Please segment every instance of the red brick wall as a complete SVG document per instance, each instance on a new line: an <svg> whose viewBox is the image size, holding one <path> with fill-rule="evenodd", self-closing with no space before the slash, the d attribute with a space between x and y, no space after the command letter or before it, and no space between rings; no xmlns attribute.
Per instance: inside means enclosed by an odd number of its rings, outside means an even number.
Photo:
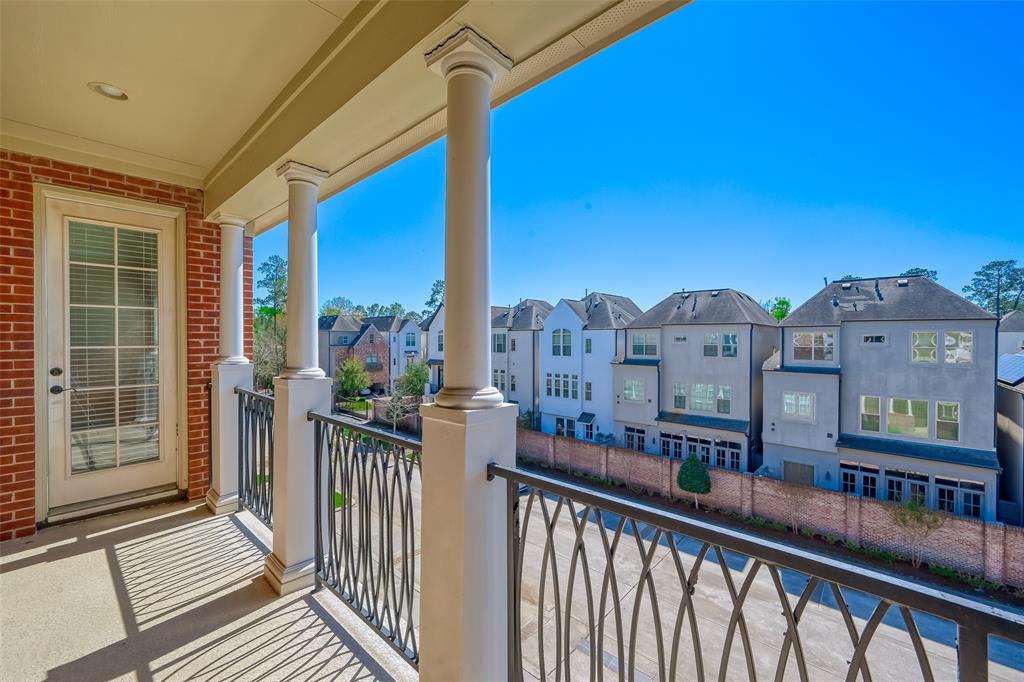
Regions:
<svg viewBox="0 0 1024 682"><path fill-rule="evenodd" d="M387 335L375 330L366 334L352 347L339 347L336 352L336 362L338 369L348 357L356 357L365 365L367 356L376 352L382 369L367 372L372 386L378 384L385 389L389 388L390 348ZM369 340L372 335L372 342Z"/></svg>
<svg viewBox="0 0 1024 682"><path fill-rule="evenodd" d="M189 462L188 471L188 498L198 499L205 495L208 482L208 412L205 386L210 378L210 364L216 359L219 341L218 318L219 226L203 221L203 193L199 190L0 149L0 540L31 534L35 529L35 478L36 456L34 407L35 401L33 325L34 313L34 258L33 181L185 208L186 214L186 301L178 303L187 309L186 386L179 389L187 401ZM246 350L251 353L252 239L245 239Z"/></svg>
<svg viewBox="0 0 1024 682"><path fill-rule="evenodd" d="M903 555L911 553L904 530L892 521L889 503L717 468L709 468L713 491L701 497L701 504L724 511L756 516L813 530L822 535L832 535L840 541L850 540L866 546L890 550ZM680 463L653 455L520 429L517 433L517 454L520 459L576 473L596 474L605 471L600 477L627 484L630 488L690 502L693 496L680 490L675 483ZM928 539L923 554L924 560L985 577L993 581L1024 587L1024 528L962 517L949 517L944 525Z"/></svg>

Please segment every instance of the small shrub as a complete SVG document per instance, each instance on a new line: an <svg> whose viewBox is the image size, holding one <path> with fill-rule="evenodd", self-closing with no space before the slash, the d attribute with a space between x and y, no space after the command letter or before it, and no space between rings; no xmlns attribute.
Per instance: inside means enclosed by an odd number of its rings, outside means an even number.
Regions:
<svg viewBox="0 0 1024 682"><path fill-rule="evenodd" d="M848 540L844 542L844 546L849 550L857 552L861 550L860 544L852 540Z"/></svg>
<svg viewBox="0 0 1024 682"><path fill-rule="evenodd" d="M826 534L823 538L829 545L835 545L837 541L837 539L834 535L830 534Z"/></svg>
<svg viewBox="0 0 1024 682"><path fill-rule="evenodd" d="M804 537L812 538L816 535L815 534L813 530L808 528L804 528L800 530L800 532Z"/></svg>
<svg viewBox="0 0 1024 682"><path fill-rule="evenodd" d="M1002 585L985 579L985 578L964 572L960 572L958 575L958 579L969 586L990 591L996 591L1001 589Z"/></svg>
<svg viewBox="0 0 1024 682"><path fill-rule="evenodd" d="M930 572L936 575L950 579L956 579L960 576L957 571L951 567L938 564L929 564L928 568Z"/></svg>

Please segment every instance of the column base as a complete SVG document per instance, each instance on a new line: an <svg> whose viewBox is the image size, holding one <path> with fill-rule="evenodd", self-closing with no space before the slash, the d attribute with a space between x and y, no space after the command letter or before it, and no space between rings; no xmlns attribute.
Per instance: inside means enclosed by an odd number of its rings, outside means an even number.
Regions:
<svg viewBox="0 0 1024 682"><path fill-rule="evenodd" d="M212 514L219 515L231 513L238 510L239 498L237 491L236 492L221 494L211 486L206 496L206 505Z"/></svg>
<svg viewBox="0 0 1024 682"><path fill-rule="evenodd" d="M498 389L492 386L481 388L463 388L444 386L439 391L436 398L436 404L441 407L459 410L473 410L494 408L504 404L504 398Z"/></svg>
<svg viewBox="0 0 1024 682"><path fill-rule="evenodd" d="M313 587L315 583L315 562L310 560L288 567L284 566L275 554L269 554L265 560L264 577L278 595L283 596L301 590Z"/></svg>
<svg viewBox="0 0 1024 682"><path fill-rule="evenodd" d="M287 368L283 369L281 375L275 379L321 379L326 377L325 371L318 367L311 368Z"/></svg>

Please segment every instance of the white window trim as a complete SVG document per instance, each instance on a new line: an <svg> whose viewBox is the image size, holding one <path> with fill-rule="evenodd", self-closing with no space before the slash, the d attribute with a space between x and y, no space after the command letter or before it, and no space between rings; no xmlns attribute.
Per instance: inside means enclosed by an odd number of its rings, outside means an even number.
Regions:
<svg viewBox="0 0 1024 682"><path fill-rule="evenodd" d="M622 395L625 402L642 403L646 401L646 382L641 379L624 379ZM633 382L640 385L640 398L629 398L627 397L626 385Z"/></svg>
<svg viewBox="0 0 1024 682"><path fill-rule="evenodd" d="M815 392L792 390L783 390L780 406L781 419L785 421L809 424L817 424L817 395ZM786 413L785 408L785 396L788 392L794 394L794 405L799 410L799 395L808 395L811 399L811 417L800 416L798 412L791 414Z"/></svg>
<svg viewBox="0 0 1024 682"><path fill-rule="evenodd" d="M790 360L794 363L838 364L838 352L837 339L839 335L838 330L826 331L828 330L810 330L806 331L792 331L789 347ZM823 335L823 348L825 348L824 341L824 336L832 336L832 341L831 347L832 353L832 359L813 359L814 349L814 335ZM796 336L806 334L811 336L811 359L798 359L795 357L796 343Z"/></svg>
<svg viewBox="0 0 1024 682"><path fill-rule="evenodd" d="M867 434L882 435L886 433L886 427L885 418L886 414L883 410L886 398L882 396L863 394L858 396L858 432ZM879 402L878 410L879 428L877 431L866 430L863 428L864 402L864 398L876 398Z"/></svg>
<svg viewBox="0 0 1024 682"><path fill-rule="evenodd" d="M920 330L911 330L908 346L909 360L912 365L917 366L935 366L943 364L945 350L944 345L944 333L937 330L924 329ZM914 360L914 334L935 334L936 338L935 347L936 356L935 360ZM941 338L943 345L939 344Z"/></svg>
<svg viewBox="0 0 1024 682"><path fill-rule="evenodd" d="M934 418L935 408L933 405L933 401L926 398L914 397L892 396L888 396L884 398L885 400L885 430L881 433L888 437L897 439L906 438L917 440L934 440ZM911 434L895 433L889 432L889 417L892 400L906 400L909 402L926 402L929 412L927 422L928 435L923 436Z"/></svg>
<svg viewBox="0 0 1024 682"><path fill-rule="evenodd" d="M930 425L933 430L935 441L943 443L961 443L963 440L963 405L961 400L954 400L936 399L934 409L934 425ZM956 440L940 438L938 435L938 425L940 421L947 421L939 419L939 403L953 404L957 405L958 419L956 423L958 436Z"/></svg>

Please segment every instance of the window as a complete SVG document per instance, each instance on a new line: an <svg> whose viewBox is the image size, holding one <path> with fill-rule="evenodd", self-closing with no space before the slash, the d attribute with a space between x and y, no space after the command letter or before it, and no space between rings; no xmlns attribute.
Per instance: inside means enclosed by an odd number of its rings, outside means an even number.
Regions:
<svg viewBox="0 0 1024 682"><path fill-rule="evenodd" d="M984 484L976 481L936 477L936 507L942 511L955 514L959 513L966 516L981 517L984 494Z"/></svg>
<svg viewBox="0 0 1024 682"><path fill-rule="evenodd" d="M505 353L506 349L507 335L504 333L494 333L492 336L492 352L499 353Z"/></svg>
<svg viewBox="0 0 1024 682"><path fill-rule="evenodd" d="M645 384L642 380L632 379L627 379L624 381L623 396L624 400L636 402L644 401L645 396Z"/></svg>
<svg viewBox="0 0 1024 682"><path fill-rule="evenodd" d="M654 333L634 333L632 336L632 354L635 356L652 356L657 355L657 335Z"/></svg>
<svg viewBox="0 0 1024 682"><path fill-rule="evenodd" d="M661 452L663 456L669 457L675 459L682 459L684 450L685 438L681 435L663 432L660 434L661 442Z"/></svg>
<svg viewBox="0 0 1024 682"><path fill-rule="evenodd" d="M793 334L793 356L795 360L826 361L832 361L834 354L834 335L830 332L806 332Z"/></svg>
<svg viewBox="0 0 1024 682"><path fill-rule="evenodd" d="M584 401L592 401L592 382L584 382Z"/></svg>
<svg viewBox="0 0 1024 682"><path fill-rule="evenodd" d="M963 515L977 518L981 516L982 502L982 494L977 492L962 491L963 501Z"/></svg>
<svg viewBox="0 0 1024 682"><path fill-rule="evenodd" d="M722 357L737 357L738 347L738 334L722 334Z"/></svg>
<svg viewBox="0 0 1024 682"><path fill-rule="evenodd" d="M936 438L939 439L953 441L959 441L960 427L960 407L958 402L952 402L938 401L936 404Z"/></svg>
<svg viewBox="0 0 1024 682"><path fill-rule="evenodd" d="M510 375L509 379L509 383L510 391L514 393L517 389L516 388L516 376L514 375Z"/></svg>
<svg viewBox="0 0 1024 682"><path fill-rule="evenodd" d="M886 340L886 335L877 334L879 335L863 335L862 340L863 344L885 344Z"/></svg>
<svg viewBox="0 0 1024 682"><path fill-rule="evenodd" d="M686 409L686 385L682 383L675 383L673 386L674 408L679 409Z"/></svg>
<svg viewBox="0 0 1024 682"><path fill-rule="evenodd" d="M627 449L631 449L644 452L646 444L646 434L645 430L627 426L624 427L625 437L625 445Z"/></svg>
<svg viewBox="0 0 1024 682"><path fill-rule="evenodd" d="M731 411L731 386L719 385L717 397L717 412L720 414L729 414Z"/></svg>
<svg viewBox="0 0 1024 682"><path fill-rule="evenodd" d="M929 429L929 403L925 400L916 400L892 398L889 401L889 407L887 417L887 433L897 435L904 435L923 438L927 438Z"/></svg>
<svg viewBox="0 0 1024 682"><path fill-rule="evenodd" d="M945 332L945 362L955 364L967 364L972 361L973 353L973 332L953 332Z"/></svg>
<svg viewBox="0 0 1024 682"><path fill-rule="evenodd" d="M571 389L572 399L578 399L578 389L579 379L578 375L573 374L571 378Z"/></svg>
<svg viewBox="0 0 1024 682"><path fill-rule="evenodd" d="M515 352L516 350L516 339L517 338L513 337L509 339L509 348L511 352Z"/></svg>
<svg viewBox="0 0 1024 682"><path fill-rule="evenodd" d="M561 375L562 395L561 397L565 398L569 398L569 376L570 375L566 374Z"/></svg>
<svg viewBox="0 0 1024 682"><path fill-rule="evenodd" d="M929 483L929 478L927 474L903 471L896 469L887 469L885 473L887 486L887 500L894 502L902 502L906 500L913 500L924 504L927 499L927 490Z"/></svg>
<svg viewBox="0 0 1024 682"><path fill-rule="evenodd" d="M575 420L567 418L557 417L555 421L556 425L555 435L562 436L569 438L575 438Z"/></svg>
<svg viewBox="0 0 1024 682"><path fill-rule="evenodd" d="M933 363L937 362L937 332L912 332L911 337L911 358L913 362Z"/></svg>
<svg viewBox="0 0 1024 682"><path fill-rule="evenodd" d="M444 351L444 335L443 331L439 331L437 335L437 351Z"/></svg>
<svg viewBox="0 0 1024 682"><path fill-rule="evenodd" d="M592 339L587 337L584 341L585 351L585 353L589 353L588 354L592 352Z"/></svg>
<svg viewBox="0 0 1024 682"><path fill-rule="evenodd" d="M876 432L880 432L880 398L873 396L861 396L860 401L860 427L862 431Z"/></svg>
<svg viewBox="0 0 1024 682"><path fill-rule="evenodd" d="M415 333L411 332L407 332L405 336L405 347L415 347L416 344L415 339Z"/></svg>
<svg viewBox="0 0 1024 682"><path fill-rule="evenodd" d="M594 436L594 427L592 423L586 423L585 426L585 438L588 440L593 440Z"/></svg>
<svg viewBox="0 0 1024 682"><path fill-rule="evenodd" d="M737 470L740 468L740 461L741 447L739 443L727 441L721 441L715 444L715 465L722 468L727 468Z"/></svg>
<svg viewBox="0 0 1024 682"><path fill-rule="evenodd" d="M865 497L873 498L877 496L877 487L879 472L879 468L876 466L846 461L840 461L842 492L852 494L859 494Z"/></svg>
<svg viewBox="0 0 1024 682"><path fill-rule="evenodd" d="M692 409L695 410L709 412L714 411L714 403L715 397L714 388L714 384L706 384L698 383L693 386Z"/></svg>
<svg viewBox="0 0 1024 682"><path fill-rule="evenodd" d="M553 396L552 387L552 373L547 373L545 378L546 386L546 392L545 390L547 396Z"/></svg>
<svg viewBox="0 0 1024 682"><path fill-rule="evenodd" d="M706 357L718 357L718 334L714 333L706 333L704 336L703 355Z"/></svg>
<svg viewBox="0 0 1024 682"><path fill-rule="evenodd" d="M375 353L370 353L365 356L365 364L369 366L380 365L379 355Z"/></svg>
<svg viewBox="0 0 1024 682"><path fill-rule="evenodd" d="M783 417L790 420L805 421L814 421L815 417L815 407L816 395L812 393L793 391L784 391L783 396Z"/></svg>
<svg viewBox="0 0 1024 682"><path fill-rule="evenodd" d="M552 337L552 355L559 356L571 356L571 331L568 329L558 329L553 332Z"/></svg>
<svg viewBox="0 0 1024 682"><path fill-rule="evenodd" d="M493 377L493 385L500 390L505 390L506 370L500 369L502 370L496 369L492 371Z"/></svg>
<svg viewBox="0 0 1024 682"><path fill-rule="evenodd" d="M936 505L938 510L950 513L955 513L956 503L956 490L939 485L937 488L937 494Z"/></svg>
<svg viewBox="0 0 1024 682"><path fill-rule="evenodd" d="M687 448L687 457L691 454L698 457L704 464L709 465L711 462L711 441L708 439L688 437L686 438Z"/></svg>

